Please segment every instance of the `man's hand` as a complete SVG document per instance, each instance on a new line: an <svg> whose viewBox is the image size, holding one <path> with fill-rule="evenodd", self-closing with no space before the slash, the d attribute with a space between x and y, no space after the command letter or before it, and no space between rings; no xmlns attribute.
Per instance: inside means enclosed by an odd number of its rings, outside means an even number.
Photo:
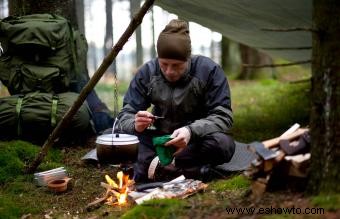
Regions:
<svg viewBox="0 0 340 219"><path fill-rule="evenodd" d="M138 132L142 132L154 122L153 114L147 111L138 111L135 115L135 130Z"/></svg>
<svg viewBox="0 0 340 219"><path fill-rule="evenodd" d="M176 129L171 136L174 138L163 145L167 146L171 146L170 145L177 147L177 151L173 154L175 155L179 153L181 151L187 146L189 142L191 137L191 133L189 129L185 127L181 127L183 128Z"/></svg>

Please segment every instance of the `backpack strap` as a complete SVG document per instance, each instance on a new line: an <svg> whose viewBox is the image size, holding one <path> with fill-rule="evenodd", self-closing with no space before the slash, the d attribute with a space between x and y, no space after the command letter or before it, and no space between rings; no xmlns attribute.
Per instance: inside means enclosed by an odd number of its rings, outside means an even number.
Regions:
<svg viewBox="0 0 340 219"><path fill-rule="evenodd" d="M22 106L24 95L19 95L16 106L16 110L17 122L17 136L21 136L22 132L21 127L21 112Z"/></svg>
<svg viewBox="0 0 340 219"><path fill-rule="evenodd" d="M51 114L51 127L55 127L57 119L56 116L57 118L57 107L59 98L58 95L53 95L52 99Z"/></svg>

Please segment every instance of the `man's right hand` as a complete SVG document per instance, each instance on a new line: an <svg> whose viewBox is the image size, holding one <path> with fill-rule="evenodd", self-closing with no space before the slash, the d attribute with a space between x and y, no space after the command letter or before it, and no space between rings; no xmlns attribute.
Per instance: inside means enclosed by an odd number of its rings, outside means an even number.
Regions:
<svg viewBox="0 0 340 219"><path fill-rule="evenodd" d="M135 115L135 130L138 132L142 132L154 122L153 116L154 115L147 111L138 111Z"/></svg>

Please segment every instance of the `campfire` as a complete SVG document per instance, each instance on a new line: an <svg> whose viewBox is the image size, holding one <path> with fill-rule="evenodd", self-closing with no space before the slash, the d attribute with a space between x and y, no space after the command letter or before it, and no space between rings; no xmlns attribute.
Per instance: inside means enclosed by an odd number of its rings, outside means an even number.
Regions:
<svg viewBox="0 0 340 219"><path fill-rule="evenodd" d="M185 198L197 192L204 190L207 186L207 185L198 180L186 179L183 175L172 180L168 182L158 182L142 184L138 185L134 185L134 180L130 180L128 175L123 171L119 171L116 176L117 180L113 180L109 175L105 175L106 182L101 182L101 186L106 189L104 196L94 201L87 205L86 209L90 211L104 203L110 206L126 206L130 202L127 200L131 200L131 204L140 204L146 201L151 199L174 198Z"/></svg>
<svg viewBox="0 0 340 219"><path fill-rule="evenodd" d="M89 211L100 206L103 202L104 203L111 206L120 206L124 205L128 203L127 201L128 193L131 189L129 188L134 185L134 181L129 179L129 175L124 173L123 171L119 171L116 176L116 177L118 181L113 180L109 175L105 175L106 184L105 182L101 182L101 186L105 188L106 190L105 195L102 197L88 204L86 208Z"/></svg>
<svg viewBox="0 0 340 219"><path fill-rule="evenodd" d="M119 171L117 174L118 183L112 179L109 175L105 175L105 180L106 178L107 183L101 183L101 186L107 189L106 194L106 204L111 205L122 205L127 203L127 197L129 189L129 186L133 185L134 181L129 179L129 175L123 173L123 171Z"/></svg>

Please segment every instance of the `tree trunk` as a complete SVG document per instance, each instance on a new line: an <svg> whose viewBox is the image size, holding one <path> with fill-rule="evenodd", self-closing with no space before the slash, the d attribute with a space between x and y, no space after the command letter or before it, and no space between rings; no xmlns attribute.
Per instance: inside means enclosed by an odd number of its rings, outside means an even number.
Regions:
<svg viewBox="0 0 340 219"><path fill-rule="evenodd" d="M34 0L10 0L9 3L9 14L12 15L24 15L38 13L53 13L62 16L66 18L71 22L72 26L78 29L78 26L76 14L75 0L53 1L55 0L42 0L38 1Z"/></svg>
<svg viewBox="0 0 340 219"><path fill-rule="evenodd" d="M1 19L5 17L5 6L6 8L4 0L0 0L0 19Z"/></svg>
<svg viewBox="0 0 340 219"><path fill-rule="evenodd" d="M80 33L85 35L85 15L84 13L85 9L84 0L76 0L76 6L75 4L76 10L76 14L78 26L78 31L79 29Z"/></svg>
<svg viewBox="0 0 340 219"><path fill-rule="evenodd" d="M313 33L312 74L312 103L310 127L311 131L312 152L310 178L308 189L312 194L324 193L331 193L340 192L340 185L339 187L340 177L340 120L340 43L339 39L340 33L340 5L337 0L314 0L313 5L313 21L314 29L318 31Z"/></svg>
<svg viewBox="0 0 340 219"><path fill-rule="evenodd" d="M152 32L152 40L151 53L151 57L154 58L157 56L156 52L155 41L156 43L155 36L155 29L154 14L154 10L152 7L151 12L151 22L152 28L151 26Z"/></svg>
<svg viewBox="0 0 340 219"><path fill-rule="evenodd" d="M241 44L239 45L241 57L241 63L244 64L254 64L256 63L255 58L256 60L256 55L254 49L251 48L243 44ZM256 69L248 68L241 66L241 70L237 78L238 79L243 80L250 79L255 73Z"/></svg>
<svg viewBox="0 0 340 219"><path fill-rule="evenodd" d="M143 52L142 41L141 30L141 26L139 26L136 31L135 33L136 41L136 66L139 66L143 64ZM130 13L131 19L133 16L139 8L141 3L141 0L130 0Z"/></svg>
<svg viewBox="0 0 340 219"><path fill-rule="evenodd" d="M104 57L110 52L113 46L113 24L112 11L113 5L112 0L106 0L106 29L104 43ZM109 67L108 71L115 74L117 72L116 69L116 62L114 59L114 61L110 67Z"/></svg>
<svg viewBox="0 0 340 219"><path fill-rule="evenodd" d="M272 59L268 55L248 46L243 44L240 44L239 49L240 47L241 60L241 64L255 65L272 64ZM243 80L256 78L255 77L257 72L260 69L256 68L252 68L241 66L241 71L238 76L237 79ZM275 74L274 69L271 69L271 77L275 78Z"/></svg>
<svg viewBox="0 0 340 219"><path fill-rule="evenodd" d="M221 66L222 68L225 72L227 74L231 73L232 65L231 67L230 58L229 49L230 41L227 37L223 36L222 35L221 46Z"/></svg>

